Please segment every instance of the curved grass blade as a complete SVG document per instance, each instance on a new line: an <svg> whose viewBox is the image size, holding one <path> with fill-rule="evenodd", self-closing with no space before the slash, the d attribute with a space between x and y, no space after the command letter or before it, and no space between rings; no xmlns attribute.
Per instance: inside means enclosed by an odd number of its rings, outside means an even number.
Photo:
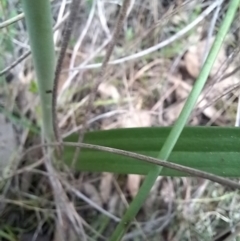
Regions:
<svg viewBox="0 0 240 241"><path fill-rule="evenodd" d="M180 115L161 149L157 157L162 160L168 160L171 153L189 117L206 82L208 76L214 63L222 44L225 37L231 25L240 2L239 0L231 0L227 12L207 58L204 64L200 74L194 85L194 86L182 110ZM109 240L112 241L117 241L121 239L128 228L131 221L136 215L140 209L147 197L151 189L162 170L162 167L155 166L148 174L145 179L143 183L136 196L130 205L123 217L121 221L116 228Z"/></svg>

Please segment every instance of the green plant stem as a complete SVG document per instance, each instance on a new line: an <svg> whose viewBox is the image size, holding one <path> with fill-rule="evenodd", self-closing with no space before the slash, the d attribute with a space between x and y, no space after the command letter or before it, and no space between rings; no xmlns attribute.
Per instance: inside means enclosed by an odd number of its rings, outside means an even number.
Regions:
<svg viewBox="0 0 240 241"><path fill-rule="evenodd" d="M158 158L163 160L167 160L173 149L184 127L187 122L192 110L194 107L208 77L222 44L225 37L230 27L233 20L239 4L240 0L232 0L229 5L228 10L217 35L215 41L205 62L198 78L184 106L180 115L162 148L158 156ZM132 220L136 215L140 209L147 197L151 189L160 173L161 173L162 167L153 167L153 170L149 172L137 195L131 204L123 217L121 221L116 228L109 241L116 241L121 240L129 225Z"/></svg>
<svg viewBox="0 0 240 241"><path fill-rule="evenodd" d="M42 125L44 137L49 143L54 140L53 128L52 123L52 96L51 92L53 88L53 84L55 68L55 58L53 37L51 13L49 0L22 0L23 8L25 16L25 19L29 36L34 66L36 72L37 78L37 82L39 90L41 103L42 115Z"/></svg>

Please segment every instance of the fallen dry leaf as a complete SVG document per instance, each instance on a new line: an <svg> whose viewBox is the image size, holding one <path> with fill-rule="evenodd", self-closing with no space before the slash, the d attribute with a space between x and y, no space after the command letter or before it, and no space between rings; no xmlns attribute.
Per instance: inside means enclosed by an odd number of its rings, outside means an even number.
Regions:
<svg viewBox="0 0 240 241"><path fill-rule="evenodd" d="M208 105L208 101L205 99L203 99L203 100L199 102L198 107L198 108L204 108L204 109L203 110L204 115L205 115L210 119L215 116L216 116L218 111L217 110L214 106L210 106L206 108L203 107L207 106Z"/></svg>
<svg viewBox="0 0 240 241"><path fill-rule="evenodd" d="M184 60L185 66L190 75L194 77L195 78L197 78L200 72L204 57L205 57L206 53L207 47L210 49L215 39L213 36L208 43L206 39L198 42L197 44L190 46L187 52L184 57ZM216 77L216 75L226 74L231 72L236 66L236 62L235 64L234 61L227 66L227 62L228 58L225 51L226 47L226 44L223 44L219 52L215 62L212 69L211 68L210 77L212 78ZM231 79L232 79L231 83L237 83L236 76L235 77L234 75L228 78L228 83L230 78ZM222 80L221 85L224 85L224 89L226 84L222 84L222 82L227 82Z"/></svg>
<svg viewBox="0 0 240 241"><path fill-rule="evenodd" d="M203 109L202 111L207 117L211 119L218 114L218 108L213 105L206 108L212 100L216 99L224 93L228 89L235 85L239 83L239 78L236 74L229 77L221 81L220 77L231 72L235 69L237 65L237 61L235 60L231 61L227 56L225 50L227 46L223 44L219 52L216 60L210 73L208 85L199 97L197 107ZM206 39L201 41L196 42L196 44L189 47L187 52L184 57L184 63L186 68L188 72L192 77L197 78L200 72L204 57L206 57L207 43L209 49L210 49L215 39L213 36L208 43ZM166 113L167 119L171 121L177 118L175 116L179 114L177 106ZM186 98L189 94L183 88L179 87L176 90L177 99ZM228 97L223 96L223 99Z"/></svg>
<svg viewBox="0 0 240 241"><path fill-rule="evenodd" d="M98 90L104 98L105 97L112 98L114 100L118 101L120 99L120 95L116 87L113 85L109 83L101 83L98 89Z"/></svg>
<svg viewBox="0 0 240 241"><path fill-rule="evenodd" d="M122 201L120 197L119 199L119 194L115 193L116 194L113 194L110 200L109 199L108 208L109 212L118 216L122 216L124 213L126 209L126 207L124 203Z"/></svg>
<svg viewBox="0 0 240 241"><path fill-rule="evenodd" d="M199 75L201 63L202 55L200 55L198 54L198 50L197 46L191 46L188 50L188 51L185 55L184 59L185 63L185 66L188 72L192 77L197 78L198 74Z"/></svg>
<svg viewBox="0 0 240 241"><path fill-rule="evenodd" d="M102 199L104 203L108 203L108 199L109 200L112 187L112 183L113 175L112 173L103 173L102 176L100 186L100 194Z"/></svg>
<svg viewBox="0 0 240 241"><path fill-rule="evenodd" d="M194 45L190 46L187 52L184 57L184 60L186 68L189 73L192 77L197 78L200 72L203 61L204 58L207 52L207 47L210 49L215 39L216 38L212 37L209 42L205 39L201 41ZM211 71L210 76L211 77L220 69L227 57L226 58L225 50L225 46L223 45L218 54L217 58Z"/></svg>
<svg viewBox="0 0 240 241"><path fill-rule="evenodd" d="M140 110L138 111L134 110L134 111L124 114L119 117L119 123L120 127L126 128L141 127L146 127L151 126L151 116L149 112L150 111L146 111Z"/></svg>
<svg viewBox="0 0 240 241"><path fill-rule="evenodd" d="M88 183L84 183L83 187L84 191L89 198L97 204L102 207L103 203L102 205L102 202L101 198L97 190L92 184Z"/></svg>
<svg viewBox="0 0 240 241"><path fill-rule="evenodd" d="M170 124L170 125L174 123L178 117L181 112L184 105L184 102L180 102L176 104L175 104L168 108L168 109L164 114L164 118L166 121L166 122Z"/></svg>
<svg viewBox="0 0 240 241"><path fill-rule="evenodd" d="M169 177L167 182L163 182L161 190L161 196L165 202L166 203L172 203L174 201L175 195L173 184L170 178Z"/></svg>
<svg viewBox="0 0 240 241"><path fill-rule="evenodd" d="M140 184L141 180L141 176L140 175L130 174L129 173L127 180L127 187L131 196L131 197L135 197L139 189Z"/></svg>

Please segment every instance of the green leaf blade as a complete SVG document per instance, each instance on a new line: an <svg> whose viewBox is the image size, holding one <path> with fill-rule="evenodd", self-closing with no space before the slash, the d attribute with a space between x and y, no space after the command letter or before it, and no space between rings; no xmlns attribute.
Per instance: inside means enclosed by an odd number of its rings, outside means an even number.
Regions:
<svg viewBox="0 0 240 241"><path fill-rule="evenodd" d="M185 127L172 153L169 158L171 162L208 172L218 175L228 177L239 177L240 159L240 129L236 128L200 127ZM160 144L162 146L171 129L170 127L163 127L157 128L153 128L133 128L91 132L86 134L84 141L86 143L105 146L137 153L153 157L157 157ZM104 172L110 172L124 174L137 174L146 175L154 166L154 165L133 159L109 153L87 149L83 149L75 168L79 171ZM163 168L161 176L186 176L186 174L167 168ZM65 147L64 159L69 166L73 157L74 147ZM66 141L77 142L78 135L72 135L64 140Z"/></svg>

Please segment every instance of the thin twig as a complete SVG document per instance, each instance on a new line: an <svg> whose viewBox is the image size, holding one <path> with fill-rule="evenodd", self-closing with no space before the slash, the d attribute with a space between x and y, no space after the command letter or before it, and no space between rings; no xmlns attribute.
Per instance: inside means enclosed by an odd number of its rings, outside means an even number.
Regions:
<svg viewBox="0 0 240 241"><path fill-rule="evenodd" d="M128 8L130 4L130 0L124 0L115 26L112 38L108 46L105 57L102 64L99 77L93 85L93 88L89 96L89 99L86 108L86 113L84 116L83 125L82 123L83 128L81 130L79 134L78 142L82 142L84 137L85 132L87 127L87 122L91 113L93 107L93 103L96 96L99 85L106 79L107 79L108 74L107 69L108 63L109 61L115 45L118 39L119 34L121 30L126 16L128 11ZM75 152L75 153L72 164L74 165L80 152L80 148L77 148Z"/></svg>
<svg viewBox="0 0 240 241"><path fill-rule="evenodd" d="M97 1L95 0L94 0L92 4L92 7L87 20L85 26L80 35L73 49L73 52L71 58L70 65L70 69L74 67L74 65L78 52L87 33L88 32L92 22L95 12L95 6Z"/></svg>
<svg viewBox="0 0 240 241"><path fill-rule="evenodd" d="M51 174L50 173L46 173L38 170L33 170L38 167L44 163L44 157L36 162L28 166L23 167L22 169L16 170L16 172L12 173L10 173L7 175L3 177L0 177L0 182L6 181L8 179L13 177L24 173L27 172L37 173L38 174L45 175L48 177L50 177L50 175L56 178L59 177L63 185L67 187L68 190L72 192L82 200L97 210L104 215L108 217L116 222L120 222L121 219L118 217L107 211L97 204L92 201L91 199L86 196L81 192L77 190L69 184L64 180L63 182L62 178L60 178L58 173L55 172ZM36 148L42 147L42 145L38 145L38 147L34 146L33 149L31 148L30 152L35 149ZM22 157L28 153L29 153L29 151L26 151ZM63 210L67 209L65 208L67 207L63 207ZM21 158L18 160L19 161Z"/></svg>
<svg viewBox="0 0 240 241"><path fill-rule="evenodd" d="M235 124L236 127L240 127L240 94L238 97L238 104L236 117ZM238 16L238 20L240 20L239 15Z"/></svg>
<svg viewBox="0 0 240 241"><path fill-rule="evenodd" d="M16 66L29 56L31 55L31 50L28 51L20 56L18 59L1 71L0 72L0 77L7 73ZM54 27L53 30L55 31L60 28L60 27L65 21L68 18L69 14L70 13L66 13L62 19L61 22L57 23Z"/></svg>
<svg viewBox="0 0 240 241"><path fill-rule="evenodd" d="M62 241L67 240L68 234L70 231L70 227L74 230L81 240L85 241L87 240L86 235L83 229L82 225L81 220L75 209L72 205L70 201L63 188L62 184L59 179L56 171L51 161L52 157L52 150L49 148L48 147L46 151L43 147L44 158L45 156L45 162L44 162L52 188L53 191L56 208L57 214L58 219L56 221L57 225L56 226L55 238L62 240ZM44 146L43 144L42 147Z"/></svg>
<svg viewBox="0 0 240 241"><path fill-rule="evenodd" d="M207 58L208 55L210 50L211 44L210 46L212 35L213 37L214 28L216 24L221 8L221 6L223 2L223 0L218 0L218 5L215 11L210 25L209 28L207 36L207 40L206 42L205 49L202 61L202 67L204 63Z"/></svg>
<svg viewBox="0 0 240 241"><path fill-rule="evenodd" d="M81 63L80 66L85 66L99 54L109 43L110 41L110 39L108 39L104 41L102 45L97 48L94 52L90 54L91 55ZM77 71L76 69L64 83L62 87L59 92L58 97L59 100L60 98L63 94L68 88L71 84L73 80L79 73L78 69ZM62 70L62 73L67 72L67 71Z"/></svg>
<svg viewBox="0 0 240 241"><path fill-rule="evenodd" d="M56 22L58 23L59 21L60 23L64 15L65 9L67 4L67 0L63 0L61 3L61 5L59 9L57 18ZM53 36L55 45L57 42L58 44L59 36L60 38L59 34L60 36L60 31L56 31Z"/></svg>
<svg viewBox="0 0 240 241"><path fill-rule="evenodd" d="M82 63L77 67L76 66L77 70L71 69L64 69L63 68L62 73L67 72L73 72L67 80L63 85L59 93L58 98L62 96L62 95L65 91L70 85L73 80L79 73L79 71L78 70L86 68L84 67L90 65L87 65L89 61L93 59L99 52L101 52L104 47L110 42L111 38L112 37L107 34L107 38L103 44L99 47ZM188 0L176 9L177 10L172 11L168 11L168 12L165 16L165 14L159 19L157 23L156 23L136 41L133 45L135 46L136 43L140 43L142 39L148 37L151 32L160 25L161 25L165 22L167 22L169 18L170 18L179 11L184 5L188 5L186 4L192 0ZM129 12L131 10L131 4L127 11ZM102 64L98 64L97 68L102 66ZM134 2L135 1L132 1L132 5ZM111 61L110 61L109 64L113 62ZM101 1L97 1L98 3Z"/></svg>
<svg viewBox="0 0 240 241"><path fill-rule="evenodd" d="M109 212L105 210L90 199L88 198L83 194L75 188L68 183L67 181L63 180L61 180L61 181L66 188L73 193L79 198L87 203L95 209L112 220L116 222L120 222L122 220L118 217L117 217Z"/></svg>
<svg viewBox="0 0 240 241"><path fill-rule="evenodd" d="M192 22L187 26L174 35L167 39L151 47L134 54L124 57L114 60L109 62L110 65L114 65L124 63L128 61L135 60L135 59L143 57L161 49L169 45L177 40L181 38L200 23L202 21L217 7L218 4L215 0L207 9L203 11L201 15L200 15ZM104 64L102 63L98 63L96 64L90 64L86 66L81 66L68 70L69 71L85 69L94 69L99 68Z"/></svg>
<svg viewBox="0 0 240 241"><path fill-rule="evenodd" d="M54 192L55 200L60 202L56 203L58 207L58 218L57 222L58 222L56 235L56 239L62 238L58 235L60 231L64 231L62 229L64 226L65 228L64 232L60 232L66 237L62 240L66 240L67 235L69 226L66 222L70 221L71 225L75 230L78 234L82 234L82 239L85 240L87 239L83 230L81 221L74 207L72 207L70 202L58 178L50 176L50 180ZM57 99L58 83L61 70L63 63L64 58L66 51L71 35L76 16L77 16L78 10L80 6L80 0L72 0L70 7L70 14L67 23L65 30L64 28L62 44L55 72L54 83L53 81L52 100L52 107L53 129L56 142L61 142L61 136L59 132L58 126L56 106ZM48 172L54 174L56 172L51 163L49 157L45 164ZM58 154L60 154L61 150L61 144L58 148ZM64 212L60 211L65 205L66 211Z"/></svg>
<svg viewBox="0 0 240 241"><path fill-rule="evenodd" d="M202 171L189 167L174 163L170 161L167 162L159 159L127 151L121 150L114 148L106 147L102 146L83 143L67 142L62 142L62 145L66 146L77 147L107 152L132 158L140 160L149 163L157 165L175 170L186 173L192 176L207 179L218 183L223 185L228 186L234 189L240 189L240 183L212 174L207 172ZM57 146L61 144L59 143L52 143L48 144L45 144L34 146L28 149L20 158L21 159L28 153L40 147L45 146Z"/></svg>
<svg viewBox="0 0 240 241"><path fill-rule="evenodd" d="M73 28L74 23L80 7L80 0L72 0L70 7L70 14L67 23L65 30L64 28L62 44L55 72L55 76L53 81L52 100L52 122L55 138L57 142L61 142L61 136L59 132L58 122L57 117L57 109L56 111L57 100L58 84L61 70L66 51L71 35ZM86 236L83 229L81 221L75 209L71 205L67 196L63 189L63 188L58 178L54 178L50 178L53 188L55 196L59 198L58 206L61 208L65 206L67 212L63 212L58 209L58 219L57 232L56 234L58 238L63 238L59 236L58 232L66 237L66 235L69 231L69 224L65 222L69 221L76 232L80 235L82 234L82 239L86 241ZM49 173L56 173L50 161L45 161L46 167ZM62 146L61 145L57 147L58 154L60 155ZM64 232L61 231L64 226L65 228ZM62 239L65 240L66 238Z"/></svg>
<svg viewBox="0 0 240 241"><path fill-rule="evenodd" d="M7 73L8 72L20 63L29 56L30 56L31 52L30 50L20 56L19 58L10 65L8 66L0 72L0 77Z"/></svg>
<svg viewBox="0 0 240 241"><path fill-rule="evenodd" d="M57 98L58 84L62 66L67 47L70 39L73 27L80 5L81 0L72 0L72 2L70 8L70 13L68 21L65 29L63 35L63 40L57 65L56 68L54 81L52 93L52 109L53 123L54 134L57 141L57 142L61 142L61 136L59 132L57 116L56 103L57 105Z"/></svg>
<svg viewBox="0 0 240 241"><path fill-rule="evenodd" d="M62 66L66 51L71 35L73 28L74 23L79 10L81 1L79 0L72 0L70 7L70 13L68 21L63 33L63 38L58 61L56 66L55 75L53 83L52 98L52 122L55 138L57 142L61 142L61 137L58 125L57 112L56 108L57 104L58 84ZM52 178L50 180L52 184L55 195L55 197L59 196L59 201L58 206L60 206L60 210L65 205L67 210L68 207L68 212L63 213L58 210L58 223L57 228L58 227L56 235L60 232L60 234L64 234L61 229L64 227L68 227L64 232L65 236L69 231L69 226L66 222L70 221L71 225L79 235L82 233L83 240L86 240L86 236L82 227L82 223L77 214L75 209L71 205L67 196L63 189L63 188L58 178ZM49 173L54 173L55 171L50 162L45 161L46 167ZM61 145L57 147L57 152L60 158L62 147Z"/></svg>
<svg viewBox="0 0 240 241"><path fill-rule="evenodd" d="M22 14L19 14L16 16L1 23L0 24L0 29L7 27L12 24L24 18L24 13L20 13Z"/></svg>
<svg viewBox="0 0 240 241"><path fill-rule="evenodd" d="M235 74L239 71L240 71L240 66L235 67L237 68L233 68L235 69L230 72L224 75L220 78L221 79L217 81L219 82L222 81L230 77Z"/></svg>

